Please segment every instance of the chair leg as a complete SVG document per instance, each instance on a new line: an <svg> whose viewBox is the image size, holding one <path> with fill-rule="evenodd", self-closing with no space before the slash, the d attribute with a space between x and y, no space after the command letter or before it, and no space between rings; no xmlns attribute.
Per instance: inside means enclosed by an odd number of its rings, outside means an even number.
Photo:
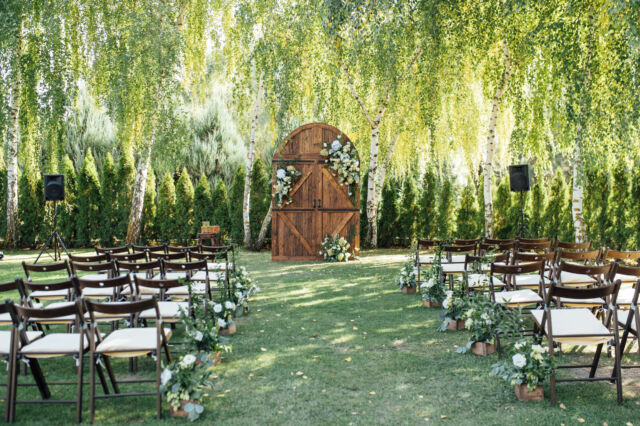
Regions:
<svg viewBox="0 0 640 426"><path fill-rule="evenodd" d="M157 409L157 417L158 419L162 418L162 395L160 391L161 379L161 356L159 352L159 347L156 355L156 377Z"/></svg>
<svg viewBox="0 0 640 426"><path fill-rule="evenodd" d="M90 357L90 365L89 369L90 379L90 422L92 423L94 422L95 412L95 369L96 361L95 354L91 352Z"/></svg>
<svg viewBox="0 0 640 426"><path fill-rule="evenodd" d="M83 379L83 372L84 366L83 357L84 359L82 352L79 355L78 377L77 398L77 405L76 422L81 424L82 420L82 401Z"/></svg>
<svg viewBox="0 0 640 426"><path fill-rule="evenodd" d="M107 382L105 377L104 372L100 364L98 364L94 367L97 372L103 391L105 395L111 394L110 393Z"/></svg>
<svg viewBox="0 0 640 426"><path fill-rule="evenodd" d="M120 393L119 389L110 361L109 357L105 356L104 358L105 366L106 369L110 379L113 389L116 394Z"/></svg>
<svg viewBox="0 0 640 426"><path fill-rule="evenodd" d="M614 369L616 377L617 401L620 406L622 404L623 400L622 388L621 361L622 354L620 350L619 338L616 331L614 336L615 346L615 354Z"/></svg>
<svg viewBox="0 0 640 426"><path fill-rule="evenodd" d="M32 374L41 394L42 399L47 399L51 397L51 394L39 364L38 360L34 358L29 360L29 364Z"/></svg>
<svg viewBox="0 0 640 426"><path fill-rule="evenodd" d="M603 346L603 344L602 343L597 346L596 350L589 375L589 379L595 377Z"/></svg>
<svg viewBox="0 0 640 426"><path fill-rule="evenodd" d="M14 362L11 355L8 360L9 366L7 377L7 390L5 406L5 423L11 422L12 407L13 401L13 376Z"/></svg>
<svg viewBox="0 0 640 426"><path fill-rule="evenodd" d="M165 353L166 360L168 364L171 363L171 358L169 348L166 339L163 339L162 345Z"/></svg>
<svg viewBox="0 0 640 426"><path fill-rule="evenodd" d="M556 378L555 373L552 373L550 380L551 401L551 404L554 405L556 404Z"/></svg>

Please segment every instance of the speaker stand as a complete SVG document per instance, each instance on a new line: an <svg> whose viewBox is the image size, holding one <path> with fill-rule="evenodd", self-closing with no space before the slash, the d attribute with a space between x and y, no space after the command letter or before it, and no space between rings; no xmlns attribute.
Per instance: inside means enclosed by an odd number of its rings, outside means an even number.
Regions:
<svg viewBox="0 0 640 426"><path fill-rule="evenodd" d="M53 200L54 206L53 229L47 241L42 248L34 263L35 265L51 243L54 251L54 261L61 260L61 252L60 248L62 248L69 258L69 254L62 238L57 230L57 202ZM58 243L60 246L59 248Z"/></svg>
<svg viewBox="0 0 640 426"><path fill-rule="evenodd" d="M520 191L520 202L519 211L518 226L516 236L518 238L525 236L529 238L533 238L525 223L524 204L524 191Z"/></svg>

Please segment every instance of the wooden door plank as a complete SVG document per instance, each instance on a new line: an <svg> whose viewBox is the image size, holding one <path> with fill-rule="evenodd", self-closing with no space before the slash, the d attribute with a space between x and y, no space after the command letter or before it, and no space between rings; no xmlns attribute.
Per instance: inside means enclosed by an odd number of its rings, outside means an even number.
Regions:
<svg viewBox="0 0 640 426"><path fill-rule="evenodd" d="M294 193L295 194L311 175L313 169L310 169L308 172L299 179L291 190L290 189L289 196L292 197Z"/></svg>
<svg viewBox="0 0 640 426"><path fill-rule="evenodd" d="M291 220L288 218L286 214L281 214L281 218L283 222L295 236L297 236L302 244L307 250L310 255L313 255L314 251L310 246L306 239L302 235L298 230Z"/></svg>
<svg viewBox="0 0 640 426"><path fill-rule="evenodd" d="M334 230L332 234L333 235L338 234L342 228L344 228L354 215L356 213L352 212L348 214L345 214L343 218L339 223L339 224Z"/></svg>

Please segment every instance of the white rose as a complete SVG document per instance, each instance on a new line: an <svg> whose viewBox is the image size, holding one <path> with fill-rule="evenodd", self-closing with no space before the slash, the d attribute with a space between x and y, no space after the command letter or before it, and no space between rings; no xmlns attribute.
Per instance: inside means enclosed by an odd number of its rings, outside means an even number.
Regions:
<svg viewBox="0 0 640 426"><path fill-rule="evenodd" d="M526 365L527 361L525 356L520 353L516 353L518 354L513 355L512 360L513 364L518 368L522 368Z"/></svg>
<svg viewBox="0 0 640 426"><path fill-rule="evenodd" d="M336 151L342 148L342 146L338 140L334 140L332 143L331 148L332 150Z"/></svg>
<svg viewBox="0 0 640 426"><path fill-rule="evenodd" d="M225 304L225 308L229 310L231 310L235 308L235 304L234 303L230 301L226 301Z"/></svg>
<svg viewBox="0 0 640 426"><path fill-rule="evenodd" d="M284 179L286 176L286 171L283 169L278 169L276 173L277 178L280 179Z"/></svg>
<svg viewBox="0 0 640 426"><path fill-rule="evenodd" d="M544 352L544 348L540 345L537 344L532 346L532 351L537 353L541 353Z"/></svg>
<svg viewBox="0 0 640 426"><path fill-rule="evenodd" d="M222 311L222 305L220 304L215 304L213 308L215 313L221 313Z"/></svg>
<svg viewBox="0 0 640 426"><path fill-rule="evenodd" d="M221 328L225 328L227 326L227 322L222 318L217 318L217 322L219 327Z"/></svg>
<svg viewBox="0 0 640 426"><path fill-rule="evenodd" d="M195 340L200 342L201 340L202 342L203 337L203 333L201 331L197 331L196 335L195 336Z"/></svg>
<svg viewBox="0 0 640 426"><path fill-rule="evenodd" d="M162 386L164 386L171 380L172 376L172 372L167 368L165 368L161 375L161 382Z"/></svg>
<svg viewBox="0 0 640 426"><path fill-rule="evenodd" d="M186 354L188 355L185 355L180 363L180 364L182 368L186 368L190 366L196 361L196 357L195 356L191 354Z"/></svg>

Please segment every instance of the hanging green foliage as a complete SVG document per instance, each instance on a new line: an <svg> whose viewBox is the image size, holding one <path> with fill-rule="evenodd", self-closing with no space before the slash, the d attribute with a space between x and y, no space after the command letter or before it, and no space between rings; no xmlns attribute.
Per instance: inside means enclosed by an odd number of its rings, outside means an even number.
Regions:
<svg viewBox="0 0 640 426"><path fill-rule="evenodd" d="M237 244L241 244L243 240L243 222L242 213L245 173L243 167L239 166L236 170L233 181L230 194L230 206L229 210L230 218L230 235L233 243Z"/></svg>
<svg viewBox="0 0 640 426"><path fill-rule="evenodd" d="M545 236L544 212L546 208L545 183L539 180L532 187L530 198L529 220L527 224L529 231L531 232L532 238L541 238Z"/></svg>
<svg viewBox="0 0 640 426"><path fill-rule="evenodd" d="M569 242L571 241L572 228L573 230L571 215L571 203L566 183L562 172L558 170L551 182L550 189L550 196L544 216L545 228L545 236L558 239Z"/></svg>
<svg viewBox="0 0 640 426"><path fill-rule="evenodd" d="M456 207L454 187L450 179L446 178L443 180L439 196L437 212L436 235L441 239L451 238L455 231L454 227L456 220L455 215Z"/></svg>
<svg viewBox="0 0 640 426"><path fill-rule="evenodd" d="M78 177L77 203L78 215L77 214L76 228L77 244L84 247L91 246L95 240L99 237L99 233L101 217L100 208L100 193L101 189L98 174L93 156L89 149L84 159L83 165Z"/></svg>
<svg viewBox="0 0 640 426"><path fill-rule="evenodd" d="M630 210L630 193L629 170L625 159L621 157L614 166L612 190L610 195L608 215L611 221L607 236L607 246L620 250L624 250L628 248L629 244L630 230L629 226Z"/></svg>
<svg viewBox="0 0 640 426"><path fill-rule="evenodd" d="M259 157L253 164L253 169L251 186L250 217L251 236L254 241L258 238L262 222L268 210L271 198L271 188L268 176L262 161Z"/></svg>
<svg viewBox="0 0 640 426"><path fill-rule="evenodd" d="M478 211L478 207L475 195L475 189L472 184L468 184L463 189L461 195L459 208L456 217L457 217L456 236L461 239L471 239L478 238L480 234L477 221Z"/></svg>
<svg viewBox="0 0 640 426"><path fill-rule="evenodd" d="M143 242L147 244L151 241L157 238L155 225L157 205L156 202L156 180L155 173L151 167L148 172L147 181L142 219L142 227L141 238Z"/></svg>
<svg viewBox="0 0 640 426"><path fill-rule="evenodd" d="M635 160L632 169L632 181L629 212L630 214L630 221L632 233L631 238L631 248L634 250L640 250L640 160Z"/></svg>
<svg viewBox="0 0 640 426"><path fill-rule="evenodd" d="M494 229L495 237L503 239L508 238L513 238L515 233L515 228L516 224L512 222L509 216L509 211L513 204L513 198L510 189L509 179L506 176L497 187L494 202Z"/></svg>
<svg viewBox="0 0 640 426"><path fill-rule="evenodd" d="M176 185L176 190L175 220L176 234L175 238L182 244L188 245L195 236L193 233L194 225L194 188L186 168L183 168Z"/></svg>
<svg viewBox="0 0 640 426"><path fill-rule="evenodd" d="M115 234L114 232L117 228L121 219L116 215L117 207L118 186L116 182L116 174L115 165L111 153L107 153L102 169L101 190L101 204L100 211L101 219L99 231L100 244L106 247L113 247L115 240Z"/></svg>
<svg viewBox="0 0 640 426"><path fill-rule="evenodd" d="M386 181L382 191L382 200L379 214L378 247L387 248L391 247L395 243L395 238L401 236L398 225L399 214L398 197L400 186L396 180L392 178Z"/></svg>
<svg viewBox="0 0 640 426"><path fill-rule="evenodd" d="M419 215L417 219L418 236L422 238L431 238L436 236L437 201L439 198L439 191L436 176L431 168L426 169L422 182L422 186L419 199Z"/></svg>
<svg viewBox="0 0 640 426"><path fill-rule="evenodd" d="M611 181L608 169L604 167L591 166L586 168L585 175L584 214L588 237L593 243L593 247L602 247L606 245L607 231L610 225L610 219L608 215L609 209L609 198Z"/></svg>
<svg viewBox="0 0 640 426"><path fill-rule="evenodd" d="M34 248L42 229L45 216L43 195L44 197L42 179L37 175L27 173L23 173L20 178L19 183L19 197L20 201L19 208L20 225L19 229L20 241L23 246Z"/></svg>
<svg viewBox="0 0 640 426"><path fill-rule="evenodd" d="M220 233L221 241L225 241L230 234L231 230L231 223L229 211L230 211L229 199L226 186L221 178L217 183L211 198L211 220L213 225L220 225Z"/></svg>
<svg viewBox="0 0 640 426"><path fill-rule="evenodd" d="M176 196L176 191L173 179L171 175L167 173L162 179L159 187L158 198L157 212L155 224L156 234L159 241L165 242L169 242L176 237L174 218L175 216Z"/></svg>

